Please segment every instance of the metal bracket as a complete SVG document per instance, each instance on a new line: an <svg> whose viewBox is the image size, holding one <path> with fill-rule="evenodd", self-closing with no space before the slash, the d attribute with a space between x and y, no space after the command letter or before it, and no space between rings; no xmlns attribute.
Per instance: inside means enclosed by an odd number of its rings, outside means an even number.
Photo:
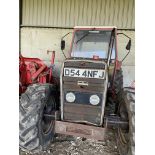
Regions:
<svg viewBox="0 0 155 155"><path fill-rule="evenodd" d="M118 127L123 129L126 130L129 128L129 123L127 121L121 120L122 119L118 116L106 116L108 117L104 117L104 126L107 128L118 128Z"/></svg>
<svg viewBox="0 0 155 155"><path fill-rule="evenodd" d="M77 81L77 85L82 86L88 86L88 82L84 81Z"/></svg>

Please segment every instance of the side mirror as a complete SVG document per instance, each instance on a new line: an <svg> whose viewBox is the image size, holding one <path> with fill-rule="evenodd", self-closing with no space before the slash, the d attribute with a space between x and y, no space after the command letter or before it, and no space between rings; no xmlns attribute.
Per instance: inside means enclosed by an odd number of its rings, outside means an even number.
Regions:
<svg viewBox="0 0 155 155"><path fill-rule="evenodd" d="M65 40L61 40L61 50L64 50L65 48Z"/></svg>
<svg viewBox="0 0 155 155"><path fill-rule="evenodd" d="M130 39L127 44L126 46L126 50L130 50L131 48L131 39Z"/></svg>

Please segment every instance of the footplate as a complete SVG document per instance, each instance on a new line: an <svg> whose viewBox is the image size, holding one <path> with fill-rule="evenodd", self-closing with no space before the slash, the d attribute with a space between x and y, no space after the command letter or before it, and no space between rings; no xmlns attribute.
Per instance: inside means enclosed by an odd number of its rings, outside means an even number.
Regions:
<svg viewBox="0 0 155 155"><path fill-rule="evenodd" d="M98 140L104 140L105 134L106 129L101 127L97 127L93 126L80 124L76 123L66 122L60 121L56 121L55 124L55 132L61 134L70 135L78 137L82 137L87 138Z"/></svg>

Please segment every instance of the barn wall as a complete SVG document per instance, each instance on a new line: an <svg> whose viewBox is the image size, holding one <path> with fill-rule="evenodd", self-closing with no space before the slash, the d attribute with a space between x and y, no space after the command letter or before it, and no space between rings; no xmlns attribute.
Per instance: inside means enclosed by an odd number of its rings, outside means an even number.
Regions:
<svg viewBox="0 0 155 155"><path fill-rule="evenodd" d="M86 25L100 25L98 26L105 25L114 25L122 29L134 29L135 25L135 5L134 0L22 0L22 25L35 26L41 26L62 27L66 27L71 28L75 26L76 25L81 25L79 26Z"/></svg>

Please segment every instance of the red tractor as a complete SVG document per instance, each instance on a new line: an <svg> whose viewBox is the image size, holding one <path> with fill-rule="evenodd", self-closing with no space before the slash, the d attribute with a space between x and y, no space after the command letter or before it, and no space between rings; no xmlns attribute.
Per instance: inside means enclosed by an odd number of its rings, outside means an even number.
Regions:
<svg viewBox="0 0 155 155"><path fill-rule="evenodd" d="M125 48L129 51L123 59L123 61L130 52L131 42L131 38L122 33L118 33L116 27L75 27L70 52L70 57L63 62L60 77L60 84L52 77L52 67L54 63L54 52L53 54L50 67L47 67L41 60L32 58L26 58L20 57L20 105L19 132L20 148L25 151L30 152L37 152L46 149L50 142L54 140L55 133L77 136L99 140L103 140L107 128L112 128L116 130L118 147L121 155L134 155L134 105L134 89L129 87L127 88L123 88L123 76L121 68L121 61L118 61L117 53L117 35L124 35L130 40ZM61 48L64 55L65 42L64 38L66 35L61 40Z"/></svg>
<svg viewBox="0 0 155 155"><path fill-rule="evenodd" d="M35 150L42 150L44 146L48 145L46 143L50 141L53 137L53 133L51 133L51 127L53 126L51 121L51 117L48 117L48 114L51 114L57 110L58 110L59 103L58 105L59 99L58 81L53 78L52 71L54 66L55 52L56 51L52 51L51 64L48 68L43 61L37 58L27 58L20 55L19 60L19 94L20 98L19 111L19 138L20 148L23 150L28 151L32 151L32 147Z"/></svg>
<svg viewBox="0 0 155 155"><path fill-rule="evenodd" d="M31 85L35 83L42 83L40 84L47 83L53 83L52 70L52 65L54 65L55 53L55 51L52 51L51 66L48 68L44 63L44 62L37 58L29 58L23 57L20 53L19 62L19 73L20 77L19 82L19 93L20 95L25 92L25 91L29 85Z"/></svg>

